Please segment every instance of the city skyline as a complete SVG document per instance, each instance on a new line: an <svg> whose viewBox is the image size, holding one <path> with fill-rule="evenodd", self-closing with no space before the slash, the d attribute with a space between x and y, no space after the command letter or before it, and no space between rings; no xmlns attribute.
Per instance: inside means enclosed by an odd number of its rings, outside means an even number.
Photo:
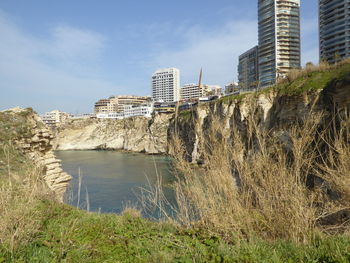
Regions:
<svg viewBox="0 0 350 263"><path fill-rule="evenodd" d="M57 108L72 113L92 112L92 105L97 99L118 94L151 95L151 74L159 68L178 67L181 72L181 84L197 82L200 68L203 67L203 82L213 85L217 84L222 86L237 79L238 56L248 48L257 44L257 0L246 4L240 1L190 2L181 1L164 5L159 1L120 3L108 1L104 5L83 1L52 3L36 0L30 3L5 0L0 3L0 31L4 40L0 45L0 73L1 89L5 91L0 100L1 109L18 106L31 106L40 113ZM318 36L317 1L302 1L301 11L302 51L302 65L309 61L318 63Z"/></svg>

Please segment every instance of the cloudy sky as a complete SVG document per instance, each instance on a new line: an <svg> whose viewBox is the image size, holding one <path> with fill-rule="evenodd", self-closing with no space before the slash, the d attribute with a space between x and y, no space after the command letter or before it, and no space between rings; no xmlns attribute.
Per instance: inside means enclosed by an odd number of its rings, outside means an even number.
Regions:
<svg viewBox="0 0 350 263"><path fill-rule="evenodd" d="M93 112L93 102L101 98L116 94L151 95L150 76L156 69L166 67L176 67L181 70L181 84L197 82L200 68L203 67L203 83L223 85L237 79L237 71L238 55L257 44L257 0L180 0L172 1L150 0L100 0L33 0L29 1L17 0L0 0L0 110L16 106L32 107L40 113L55 109L75 113ZM317 0L302 0L302 62L318 62Z"/></svg>

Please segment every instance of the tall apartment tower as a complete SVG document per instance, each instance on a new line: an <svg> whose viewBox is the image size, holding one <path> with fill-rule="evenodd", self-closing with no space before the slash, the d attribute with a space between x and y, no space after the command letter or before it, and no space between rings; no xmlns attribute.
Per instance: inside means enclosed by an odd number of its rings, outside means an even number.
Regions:
<svg viewBox="0 0 350 263"><path fill-rule="evenodd" d="M259 87L263 88L275 84L278 77L282 77L287 74L289 70L300 67L300 0L258 0L258 30L259 52Z"/></svg>
<svg viewBox="0 0 350 263"><path fill-rule="evenodd" d="M165 69L161 69L156 71L152 76L152 97L154 101L171 102L175 102L180 100L180 71L175 68L167 68Z"/></svg>
<svg viewBox="0 0 350 263"><path fill-rule="evenodd" d="M338 59L350 57L350 0L319 0L319 20L320 54L320 59L328 61L330 63L334 63Z"/></svg>
<svg viewBox="0 0 350 263"><path fill-rule="evenodd" d="M258 74L258 46L254 46L256 47L252 48L241 55L239 57L238 74L239 88L240 92L244 92L253 91L257 88L259 75Z"/></svg>

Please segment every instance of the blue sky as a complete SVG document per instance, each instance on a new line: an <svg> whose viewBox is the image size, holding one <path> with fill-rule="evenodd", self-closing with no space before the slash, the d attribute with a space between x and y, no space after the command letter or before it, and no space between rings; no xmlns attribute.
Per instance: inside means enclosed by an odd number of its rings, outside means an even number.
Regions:
<svg viewBox="0 0 350 263"><path fill-rule="evenodd" d="M203 67L203 83L223 85L237 79L237 71L238 55L257 44L257 0L223 0L179 0L173 1L147 0L131 0L127 1L113 0L51 0L0 0L0 110L16 106L31 107L41 113L55 109L75 113L93 112L93 102L101 98L120 94L151 95L150 76L156 69L166 67L176 67L181 70L181 84L197 82L200 68ZM302 62L318 62L318 37L317 0L302 0Z"/></svg>

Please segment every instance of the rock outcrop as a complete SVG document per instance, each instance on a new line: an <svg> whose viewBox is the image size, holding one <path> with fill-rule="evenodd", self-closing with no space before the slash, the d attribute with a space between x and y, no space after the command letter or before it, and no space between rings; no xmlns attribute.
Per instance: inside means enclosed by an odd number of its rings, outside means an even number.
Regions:
<svg viewBox="0 0 350 263"><path fill-rule="evenodd" d="M22 123L21 128L16 132L14 142L17 149L23 153L37 165L42 173L42 175L49 188L55 193L59 201L63 201L64 193L65 193L71 179L71 176L64 172L61 167L61 161L57 159L53 151L52 143L53 135L51 131L46 128L39 116L30 109L15 108L2 112L8 116L6 117L12 116L12 118L8 118Z"/></svg>
<svg viewBox="0 0 350 263"><path fill-rule="evenodd" d="M167 134L169 121L172 117L172 114L157 114L150 118L138 117L119 120L108 120L90 119L72 120L59 128L56 132L54 143L54 148L58 150L99 150L103 149L116 150L123 150L137 152L142 152L152 154L162 154L167 152Z"/></svg>
<svg viewBox="0 0 350 263"><path fill-rule="evenodd" d="M235 98L229 101L221 100L211 103L200 105L189 114L180 116L176 119L172 119L169 126L169 134L177 133L185 145L189 161L194 162L201 162L201 154L205 149L205 145L207 141L206 134L210 127L215 124L215 120L221 122L219 135L226 136L231 136L234 128L244 135L248 133L248 124L250 119L254 119L259 128L281 137L280 140L288 140L288 133L293 126L304 121L314 115L321 114L322 118L318 121L320 129L326 129L331 121L336 121L336 116L341 112L349 112L350 106L350 75L349 78L340 82L332 82L327 88L298 94L281 94L272 90L269 92L258 94L251 94L243 98Z"/></svg>

